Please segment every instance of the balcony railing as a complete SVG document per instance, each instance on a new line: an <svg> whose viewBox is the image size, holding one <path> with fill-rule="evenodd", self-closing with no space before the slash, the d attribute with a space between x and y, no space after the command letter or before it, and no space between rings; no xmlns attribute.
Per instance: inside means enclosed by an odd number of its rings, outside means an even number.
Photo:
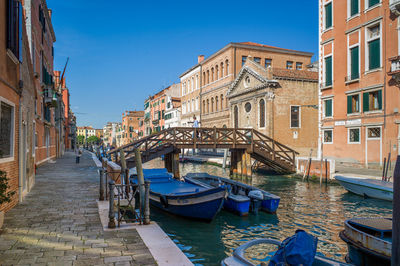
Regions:
<svg viewBox="0 0 400 266"><path fill-rule="evenodd" d="M392 12L396 15L399 16L400 14L400 0L390 0L389 3L389 7Z"/></svg>
<svg viewBox="0 0 400 266"><path fill-rule="evenodd" d="M396 56L396 57L389 58L389 61L391 61L391 65L390 72L388 73L389 75L400 74L400 56Z"/></svg>

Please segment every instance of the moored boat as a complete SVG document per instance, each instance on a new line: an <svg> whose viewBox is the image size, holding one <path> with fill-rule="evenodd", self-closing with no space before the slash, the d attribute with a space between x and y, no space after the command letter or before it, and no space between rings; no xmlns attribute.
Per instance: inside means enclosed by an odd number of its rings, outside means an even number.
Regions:
<svg viewBox="0 0 400 266"><path fill-rule="evenodd" d="M227 194L225 187L205 188L205 187L174 179L172 174L168 173L166 169L143 169L144 180L150 180L150 203L155 206L168 212L177 215L198 220L211 221L220 210ZM131 183L137 184L137 177L134 173L131 177Z"/></svg>
<svg viewBox="0 0 400 266"><path fill-rule="evenodd" d="M341 239L347 243L348 249L348 253L346 257L347 262L357 265L363 265L367 266L372 265L391 265L392 235L392 219L388 218L354 218L345 221L345 228L339 235Z"/></svg>
<svg viewBox="0 0 400 266"><path fill-rule="evenodd" d="M272 245L281 246L281 242L277 240L265 238L261 238L259 239L255 239L248 242L240 246L234 250L233 255L224 259L221 263L222 266L253 266L258 265L248 259L245 255L246 251L251 248L258 245L262 245L265 247L266 244ZM312 265L315 266L344 266L348 264L323 256L316 255L314 258ZM273 254L266 254L266 256L270 256ZM268 261L263 260L264 263Z"/></svg>
<svg viewBox="0 0 400 266"><path fill-rule="evenodd" d="M380 199L384 200L393 201L393 183L391 182L373 179L353 177L347 177L339 175L336 175L335 178L345 189L351 192L361 196Z"/></svg>
<svg viewBox="0 0 400 266"><path fill-rule="evenodd" d="M271 213L275 213L279 205L280 197L260 189L237 181L226 178L210 175L206 173L188 173L184 178L187 182L200 185L214 187L227 186L229 195L225 201L224 206L226 208L241 215L246 215L250 211L257 212L259 209Z"/></svg>

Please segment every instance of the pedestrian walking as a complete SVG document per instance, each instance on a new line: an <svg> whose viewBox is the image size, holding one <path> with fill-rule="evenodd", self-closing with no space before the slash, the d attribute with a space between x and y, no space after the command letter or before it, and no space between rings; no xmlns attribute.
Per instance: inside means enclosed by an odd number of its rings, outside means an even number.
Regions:
<svg viewBox="0 0 400 266"><path fill-rule="evenodd" d="M195 115L193 117L193 122L189 122L189 123L193 123L194 132L193 133L193 139L196 133L196 138L199 138L200 134L197 130L196 132L196 128L199 128L200 123L197 119ZM193 148L192 153L193 154L197 153L195 148L194 150Z"/></svg>
<svg viewBox="0 0 400 266"><path fill-rule="evenodd" d="M75 149L76 160L76 164L79 164L80 162L80 158L82 154L82 151L79 146Z"/></svg>

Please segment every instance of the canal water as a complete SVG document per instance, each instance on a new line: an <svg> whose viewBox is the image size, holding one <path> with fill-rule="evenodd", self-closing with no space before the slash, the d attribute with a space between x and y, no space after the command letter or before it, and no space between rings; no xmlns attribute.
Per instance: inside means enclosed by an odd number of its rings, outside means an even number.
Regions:
<svg viewBox="0 0 400 266"><path fill-rule="evenodd" d="M281 197L280 205L276 215L261 212L257 215L250 214L246 217L240 217L222 210L211 223L198 222L170 215L155 208L151 208L151 219L157 222L161 227L195 265L220 265L221 260L231 255L234 249L245 242L257 238L270 238L281 240L294 234L296 229L302 229L318 237L318 252L323 255L343 261L347 250L345 243L339 237L339 233L343 228L344 220L354 217L376 217L381 216L392 217L392 203L373 199L366 199L347 192L339 185L329 185L320 187L320 183L307 183L300 180L284 176L268 176L255 173L252 178L239 180L268 191ZM185 163L180 165L181 175L191 172L206 172L213 175L229 177L229 169L224 170L220 167L202 164ZM163 167L163 162L158 159L145 164L145 168ZM260 251L256 250L249 255L255 262L260 263Z"/></svg>

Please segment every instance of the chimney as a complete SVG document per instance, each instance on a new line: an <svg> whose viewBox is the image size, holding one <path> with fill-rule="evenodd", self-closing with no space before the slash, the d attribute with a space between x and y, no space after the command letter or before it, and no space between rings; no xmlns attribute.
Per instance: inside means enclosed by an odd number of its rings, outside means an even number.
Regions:
<svg viewBox="0 0 400 266"><path fill-rule="evenodd" d="M198 55L198 63L202 62L204 59L204 55Z"/></svg>

